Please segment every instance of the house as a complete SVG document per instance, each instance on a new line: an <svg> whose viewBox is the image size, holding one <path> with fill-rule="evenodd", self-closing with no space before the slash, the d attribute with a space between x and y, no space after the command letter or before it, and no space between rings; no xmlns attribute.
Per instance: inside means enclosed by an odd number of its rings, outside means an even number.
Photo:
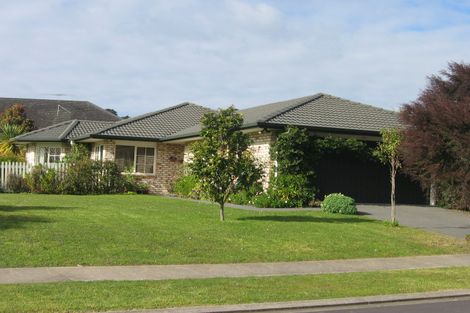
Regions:
<svg viewBox="0 0 470 313"><path fill-rule="evenodd" d="M0 113L3 112L13 105L20 104L24 107L26 115L29 119L33 120L35 129L39 129L63 122L76 119L79 120L93 120L114 122L120 120L119 117L104 109L90 102L86 101L59 100L41 99L7 98L0 98Z"/></svg>
<svg viewBox="0 0 470 313"><path fill-rule="evenodd" d="M201 117L210 109L191 103L183 103L178 105L125 120L112 123L75 120L61 123L41 129L16 137L14 141L27 145L27 160L33 164L59 161L67 152L72 142L90 144L91 157L97 160L114 160L122 169L132 168L138 177L149 184L154 193L168 193L172 184L181 172L181 165L191 159L191 143L199 139ZM389 127L396 127L400 125L397 113L387 110L351 101L326 94L320 93L315 95L248 108L240 111L244 118L243 131L249 134L253 141L250 148L254 156L264 170L263 184L267 185L272 165L269 146L276 140L276 134L287 125L294 125L308 129L311 135L323 137L329 135L355 138L375 144L380 140L380 130ZM343 192L352 196L361 202L388 202L388 173L385 166L370 163L356 164L350 160L340 159L325 164L319 186L323 193L334 192ZM426 201L418 185L403 176L401 184L403 192L397 191L398 195L403 195L402 203L422 203Z"/></svg>

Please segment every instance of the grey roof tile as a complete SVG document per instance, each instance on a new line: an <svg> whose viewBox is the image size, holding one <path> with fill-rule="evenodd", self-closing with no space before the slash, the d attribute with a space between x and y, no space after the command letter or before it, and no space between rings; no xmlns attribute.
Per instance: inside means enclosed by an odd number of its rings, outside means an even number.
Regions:
<svg viewBox="0 0 470 313"><path fill-rule="evenodd" d="M313 95L279 102L256 106L251 108L243 109L239 111L244 117L244 128L260 126L263 127L286 125L301 126L322 129L328 129L348 131L373 132L377 133L383 128L400 126L398 115L396 112L383 109L360 103L321 93ZM190 137L197 136L201 129L201 125L199 124L181 130L165 138L165 140L171 140Z"/></svg>
<svg viewBox="0 0 470 313"><path fill-rule="evenodd" d="M75 119L80 120L109 121L117 121L121 119L119 117L92 103L87 101L60 100L42 99L10 98L4 98L0 97L0 112L4 111L14 104L20 104L24 106L27 117L33 120L36 129L42 128Z"/></svg>
<svg viewBox="0 0 470 313"><path fill-rule="evenodd" d="M93 137L118 138L130 138L152 140L157 140L199 123L204 113L211 111L210 109L191 103L186 102L166 109L150 113L116 123L111 126L93 134Z"/></svg>
<svg viewBox="0 0 470 313"><path fill-rule="evenodd" d="M13 141L22 142L26 142L49 141L53 142L57 141L70 140L80 136L86 135L113 124L115 122L95 121L70 120L70 121L63 122L43 128L26 133L16 137Z"/></svg>
<svg viewBox="0 0 470 313"><path fill-rule="evenodd" d="M304 126L306 127L358 131L378 132L384 128L397 127L401 126L396 112L383 109L325 94L321 94L320 96L310 101L287 110L270 118L266 119L266 124L274 124Z"/></svg>

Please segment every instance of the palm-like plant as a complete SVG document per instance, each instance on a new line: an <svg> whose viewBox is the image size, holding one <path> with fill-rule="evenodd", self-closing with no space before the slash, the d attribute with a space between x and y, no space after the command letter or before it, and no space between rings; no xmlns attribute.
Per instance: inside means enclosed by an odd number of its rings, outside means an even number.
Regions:
<svg viewBox="0 0 470 313"><path fill-rule="evenodd" d="M20 150L18 146L14 144L11 140L13 138L20 135L25 132L24 126L14 124L2 123L0 125L0 154L6 155L9 154L17 154Z"/></svg>

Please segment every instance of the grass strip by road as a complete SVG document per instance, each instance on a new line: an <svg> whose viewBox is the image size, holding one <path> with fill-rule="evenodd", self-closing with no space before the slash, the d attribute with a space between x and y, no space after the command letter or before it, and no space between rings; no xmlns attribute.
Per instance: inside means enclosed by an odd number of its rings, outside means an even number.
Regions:
<svg viewBox="0 0 470 313"><path fill-rule="evenodd" d="M74 282L24 285L0 285L0 312L68 312L101 311L132 309L145 309L205 305L213 305L322 299L420 292L470 288L470 267L456 268L359 273L249 278L150 281L128 282Z"/></svg>
<svg viewBox="0 0 470 313"><path fill-rule="evenodd" d="M138 196L127 195L77 196L64 195L2 194L0 198L0 267L103 265L175 264L296 261L441 254L470 253L470 246L462 240L407 227L391 227L382 222L358 216L335 215L309 211L299 212L258 212L227 209L227 222L218 221L218 207L214 205L147 195Z"/></svg>

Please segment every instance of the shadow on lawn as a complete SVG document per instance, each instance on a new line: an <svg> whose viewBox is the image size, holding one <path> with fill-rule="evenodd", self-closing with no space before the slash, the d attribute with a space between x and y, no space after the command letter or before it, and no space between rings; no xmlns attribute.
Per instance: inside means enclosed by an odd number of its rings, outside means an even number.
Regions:
<svg viewBox="0 0 470 313"><path fill-rule="evenodd" d="M266 216L257 216L241 217L237 220L246 220L263 221L286 222L305 222L328 223L368 223L375 222L372 220L364 219L348 217L341 217L337 218L333 217L318 217L297 215L291 216L279 216L270 215Z"/></svg>
<svg viewBox="0 0 470 313"><path fill-rule="evenodd" d="M76 209L75 207L71 207L49 206L14 206L0 205L0 212L13 212L20 211L41 210L45 211L49 210L65 210Z"/></svg>
<svg viewBox="0 0 470 313"><path fill-rule="evenodd" d="M54 221L51 219L38 216L29 216L13 215L9 215L7 216L0 216L0 231L13 228L23 228L27 225L25 224L34 223L50 223Z"/></svg>

